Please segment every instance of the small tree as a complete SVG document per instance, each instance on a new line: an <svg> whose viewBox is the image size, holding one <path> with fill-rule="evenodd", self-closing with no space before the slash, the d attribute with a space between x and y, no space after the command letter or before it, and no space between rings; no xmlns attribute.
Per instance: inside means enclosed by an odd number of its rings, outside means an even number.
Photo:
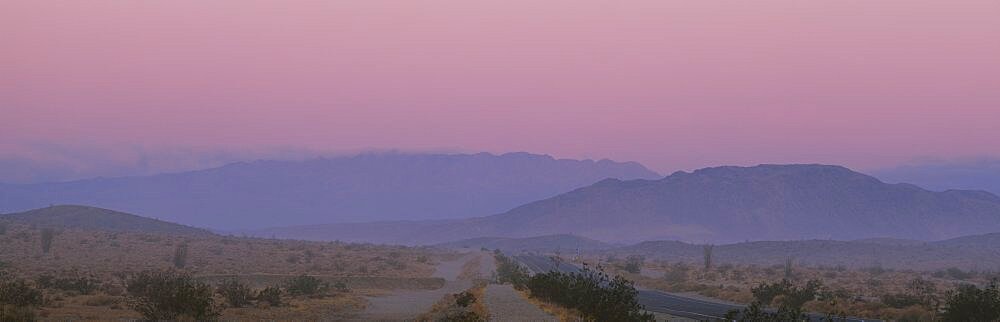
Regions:
<svg viewBox="0 0 1000 322"><path fill-rule="evenodd" d="M188 248L187 244L180 244L176 246L173 258L173 263L176 268L183 268L186 266L188 253Z"/></svg>
<svg viewBox="0 0 1000 322"><path fill-rule="evenodd" d="M41 232L41 246L44 253L49 253L54 237L54 230L51 228L44 228Z"/></svg>
<svg viewBox="0 0 1000 322"><path fill-rule="evenodd" d="M705 270L707 271L711 269L713 262L713 253L714 245L710 244L706 244L703 248L704 266Z"/></svg>

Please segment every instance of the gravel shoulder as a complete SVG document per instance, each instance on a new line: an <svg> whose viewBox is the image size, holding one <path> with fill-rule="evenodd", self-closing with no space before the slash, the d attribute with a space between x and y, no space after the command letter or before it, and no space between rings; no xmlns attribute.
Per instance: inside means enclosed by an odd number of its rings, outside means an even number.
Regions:
<svg viewBox="0 0 1000 322"><path fill-rule="evenodd" d="M510 285L502 285L492 284L487 287L485 292L484 301L490 315L489 321L549 321L556 322L559 320L528 301Z"/></svg>
<svg viewBox="0 0 1000 322"><path fill-rule="evenodd" d="M458 280L457 278L461 271L462 267L466 262L475 258L476 253L470 253L455 260L439 263L433 276L446 279L445 285L441 288L433 290L405 291L398 291L388 295L367 298L368 304L364 312L351 321L411 321L416 317L428 311L444 296L448 294L461 292L472 287L472 282L468 280Z"/></svg>

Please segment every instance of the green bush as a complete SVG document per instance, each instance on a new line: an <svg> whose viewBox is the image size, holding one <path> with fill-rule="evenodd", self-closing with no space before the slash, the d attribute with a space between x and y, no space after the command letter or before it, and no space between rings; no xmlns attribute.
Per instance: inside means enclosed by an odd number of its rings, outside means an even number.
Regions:
<svg viewBox="0 0 1000 322"><path fill-rule="evenodd" d="M961 285L954 291L948 293L945 308L941 315L942 321L996 321L1000 320L1000 291L997 280L994 280L983 288L979 288L973 285Z"/></svg>
<svg viewBox="0 0 1000 322"><path fill-rule="evenodd" d="M299 295L314 296L321 295L330 289L330 284L316 277L305 275L301 275L292 278L285 282L285 287L288 293L293 296L301 296Z"/></svg>
<svg viewBox="0 0 1000 322"><path fill-rule="evenodd" d="M212 289L210 285L196 281L188 274L170 270L164 271L146 271L132 275L126 281L127 299L130 307L142 314L144 319L157 321L164 320L175 320L179 318L193 319L201 321L216 319L219 314L214 302Z"/></svg>
<svg viewBox="0 0 1000 322"><path fill-rule="evenodd" d="M522 266L515 260L502 254L499 251L495 253L496 271L495 271L497 283L504 284L510 284L517 289L524 289L529 279L529 273L527 269Z"/></svg>
<svg viewBox="0 0 1000 322"><path fill-rule="evenodd" d="M237 279L230 279L219 284L216 289L216 293L223 297L230 307L239 308L245 307L251 304L251 300L254 298L253 290L248 286L239 282Z"/></svg>
<svg viewBox="0 0 1000 322"><path fill-rule="evenodd" d="M585 319L597 321L653 321L653 314L646 313L643 306L638 303L637 297L638 293L633 283L620 276L610 277L600 269L596 270L585 267L579 273L565 273L553 271L531 277L527 284L531 296L546 301L581 312Z"/></svg>
<svg viewBox="0 0 1000 322"><path fill-rule="evenodd" d="M257 300L260 302L268 303L270 306L275 307L281 306L283 304L282 297L282 292L280 288L276 287L267 287L260 291L257 296Z"/></svg>

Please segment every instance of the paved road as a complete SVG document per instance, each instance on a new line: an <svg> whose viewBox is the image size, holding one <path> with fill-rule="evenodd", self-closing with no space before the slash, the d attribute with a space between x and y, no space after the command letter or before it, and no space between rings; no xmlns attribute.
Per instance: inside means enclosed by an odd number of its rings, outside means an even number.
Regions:
<svg viewBox="0 0 1000 322"><path fill-rule="evenodd" d="M731 310L744 308L740 306L711 302L682 296L654 290L640 289L638 293L638 302L645 306L648 311L695 319L702 320L723 320L724 315ZM579 272L579 268L572 264L559 261L546 256L530 254L520 254L512 256L535 273L541 273L554 270L566 273ZM847 318L844 322L872 322L881 320L852 318ZM810 314L811 321L823 321L824 315Z"/></svg>

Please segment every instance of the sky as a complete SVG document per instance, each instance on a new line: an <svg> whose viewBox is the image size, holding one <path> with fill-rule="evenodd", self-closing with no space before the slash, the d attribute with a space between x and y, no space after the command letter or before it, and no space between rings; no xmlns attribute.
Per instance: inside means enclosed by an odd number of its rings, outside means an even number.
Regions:
<svg viewBox="0 0 1000 322"><path fill-rule="evenodd" d="M927 1L923 0L852 1L494 0L186 1L86 1L4 0L0 8L0 161L45 162L55 150L84 151L96 158L136 160L135 155L165 155L180 151L216 155L222 151L351 151L395 149L410 151L502 152L526 151L570 158L603 158L640 162L659 172L726 164L791 163L829 163L864 169L888 167L918 159L989 158L1000 154L1000 0ZM64 153L60 163L86 162Z"/></svg>

